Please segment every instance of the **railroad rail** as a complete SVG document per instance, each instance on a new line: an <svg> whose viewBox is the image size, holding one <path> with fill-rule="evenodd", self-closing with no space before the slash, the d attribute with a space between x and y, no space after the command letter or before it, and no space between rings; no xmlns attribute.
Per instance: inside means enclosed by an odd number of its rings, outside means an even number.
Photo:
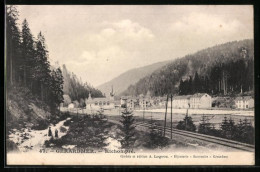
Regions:
<svg viewBox="0 0 260 172"><path fill-rule="evenodd" d="M222 138L208 135L192 132L187 131L183 130L179 130L174 128L172 130L172 134L174 134L187 137L196 139L224 146L236 149L250 152L254 152L255 150L255 149L254 145L252 145L235 141ZM139 122L134 124L137 126L140 126L149 128L152 125L147 123L141 122ZM168 134L165 136L170 138L171 133L171 129L170 127L166 127L166 133L164 134ZM162 130L163 132L163 127L157 125L157 128Z"/></svg>

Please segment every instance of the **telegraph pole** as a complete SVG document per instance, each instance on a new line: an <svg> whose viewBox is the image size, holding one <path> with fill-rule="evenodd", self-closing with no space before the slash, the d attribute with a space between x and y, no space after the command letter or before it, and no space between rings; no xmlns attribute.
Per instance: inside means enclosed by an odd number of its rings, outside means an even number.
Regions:
<svg viewBox="0 0 260 172"><path fill-rule="evenodd" d="M173 95L171 93L171 140L172 138L172 128L173 130L172 125L172 103Z"/></svg>
<svg viewBox="0 0 260 172"><path fill-rule="evenodd" d="M164 128L164 135L165 137L166 124L167 111L168 103L168 96L167 94L166 105L166 110L165 115Z"/></svg>

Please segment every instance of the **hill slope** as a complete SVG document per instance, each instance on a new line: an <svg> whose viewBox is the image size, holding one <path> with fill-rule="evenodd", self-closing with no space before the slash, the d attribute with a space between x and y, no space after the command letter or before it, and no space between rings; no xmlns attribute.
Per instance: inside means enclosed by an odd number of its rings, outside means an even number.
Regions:
<svg viewBox="0 0 260 172"><path fill-rule="evenodd" d="M127 89L127 87L131 85L131 84L135 84L137 81L158 69L170 62L171 61L163 61L165 62L160 62L150 65L138 68L135 68L128 71L122 74L108 82L105 83L97 87L97 88L107 95L111 92L111 88L113 84L113 86L114 92L118 95L123 91Z"/></svg>
<svg viewBox="0 0 260 172"><path fill-rule="evenodd" d="M136 83L131 85L124 91L122 95L133 95L146 94L149 89L152 96L159 96L171 93L176 94L180 94L183 90L182 94L191 94L195 92L206 92L212 94L229 94L238 93L241 91L253 91L254 59L254 44L253 40L243 40L241 41L235 41L226 43L202 50L194 54L185 56L185 57L177 59L163 67L153 72L149 75L141 79Z"/></svg>
<svg viewBox="0 0 260 172"><path fill-rule="evenodd" d="M97 89L96 89L89 84L87 83L82 83L81 79L77 79L79 78L72 72L68 71L68 70L64 64L62 67L62 74L64 79L63 90L64 94L69 95L72 100L76 100L80 101L80 99L84 99L88 97L89 93L91 93L92 97L101 97L103 96L101 91Z"/></svg>

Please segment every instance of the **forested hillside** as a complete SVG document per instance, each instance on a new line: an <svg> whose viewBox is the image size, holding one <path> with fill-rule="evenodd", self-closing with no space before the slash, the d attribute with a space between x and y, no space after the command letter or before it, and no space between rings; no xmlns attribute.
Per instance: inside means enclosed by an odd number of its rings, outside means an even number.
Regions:
<svg viewBox="0 0 260 172"><path fill-rule="evenodd" d="M112 85L116 95L117 95L121 93L127 89L131 84L135 84L136 83L142 78L150 74L156 70L170 62L168 61L163 61L165 62L160 62L156 63L146 66L138 68L135 68L125 72L117 77L108 82L105 83L97 87L99 89L104 93L107 95L111 92Z"/></svg>
<svg viewBox="0 0 260 172"><path fill-rule="evenodd" d="M51 70L50 65L48 58L48 50L47 50L44 37L40 31L36 39L32 34L28 23L25 18L22 24L22 30L19 29L17 22L19 14L15 6L7 6L6 27L6 77L7 91L20 87L29 90L35 97L40 99L40 100L48 105L53 113L55 113L55 111L59 105L63 100L63 79L60 67L59 68Z"/></svg>
<svg viewBox="0 0 260 172"><path fill-rule="evenodd" d="M25 18L20 29L17 22L19 15L19 13L15 6L6 6L6 42L5 46L6 50L5 52L6 68L6 87L7 93L6 102L7 126L14 126L18 123L29 123L35 126L46 124L51 121L54 122L60 114L59 109L60 104L64 101L63 97L64 93L70 95L73 100L79 100L88 96L89 91L95 96L102 96L101 92L93 88L87 84L82 84L73 73L67 71L64 64L63 68L51 66L49 59L49 54L44 36L40 30L36 38L35 38L31 31L29 24Z"/></svg>
<svg viewBox="0 0 260 172"><path fill-rule="evenodd" d="M253 40L244 40L240 41L236 41L223 44L202 50L194 54L185 56L185 57L177 59L140 80L135 84L128 87L126 91L123 92L123 95L133 95L146 94L148 89L153 96L160 96L171 93L183 95L198 92L204 92L212 94L234 94L251 91L253 90L254 62L254 45Z"/></svg>
<svg viewBox="0 0 260 172"><path fill-rule="evenodd" d="M84 83L79 79L77 77L74 73L69 72L65 65L63 65L62 70L62 74L64 78L64 83L63 90L64 94L69 95L72 101L75 100L81 101L79 100L82 99L87 98L89 93L91 93L92 97L103 97L102 92L96 89L89 84L88 83Z"/></svg>

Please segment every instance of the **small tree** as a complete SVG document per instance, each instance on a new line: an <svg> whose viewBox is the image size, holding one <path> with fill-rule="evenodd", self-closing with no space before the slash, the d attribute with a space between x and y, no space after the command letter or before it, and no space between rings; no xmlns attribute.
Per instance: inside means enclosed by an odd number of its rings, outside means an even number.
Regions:
<svg viewBox="0 0 260 172"><path fill-rule="evenodd" d="M232 118L230 117L229 121L226 116L225 116L221 124L221 133L222 137L230 139L234 139L236 130L236 127L234 122Z"/></svg>
<svg viewBox="0 0 260 172"><path fill-rule="evenodd" d="M151 117L151 121L150 124L151 124L149 128L150 129L149 134L149 139L145 146L152 149L157 148L163 149L162 148L167 146L169 144L169 140L168 138L163 136L161 131L158 128L156 124L152 119Z"/></svg>
<svg viewBox="0 0 260 172"><path fill-rule="evenodd" d="M191 117L187 115L186 115L183 120L178 122L177 129L190 131L194 132L196 131L196 127L193 122L192 119L192 117Z"/></svg>
<svg viewBox="0 0 260 172"><path fill-rule="evenodd" d="M123 118L119 121L123 124L122 125L120 128L122 132L122 139L120 140L122 147L127 149L133 147L136 140L135 135L134 117L132 113L126 107L122 113L121 118Z"/></svg>
<svg viewBox="0 0 260 172"><path fill-rule="evenodd" d="M210 134L211 128L211 124L209 123L209 119L204 115L203 115L201 120L201 124L200 122L198 129L198 132L204 134Z"/></svg>
<svg viewBox="0 0 260 172"><path fill-rule="evenodd" d="M240 138L239 136L239 141L244 142L251 144L254 144L254 136L255 138L254 133L255 135L254 130L254 128L251 123L246 117L243 121L241 120L240 119L240 124L239 122L237 129L238 127L238 131L239 133L237 135L239 134Z"/></svg>

